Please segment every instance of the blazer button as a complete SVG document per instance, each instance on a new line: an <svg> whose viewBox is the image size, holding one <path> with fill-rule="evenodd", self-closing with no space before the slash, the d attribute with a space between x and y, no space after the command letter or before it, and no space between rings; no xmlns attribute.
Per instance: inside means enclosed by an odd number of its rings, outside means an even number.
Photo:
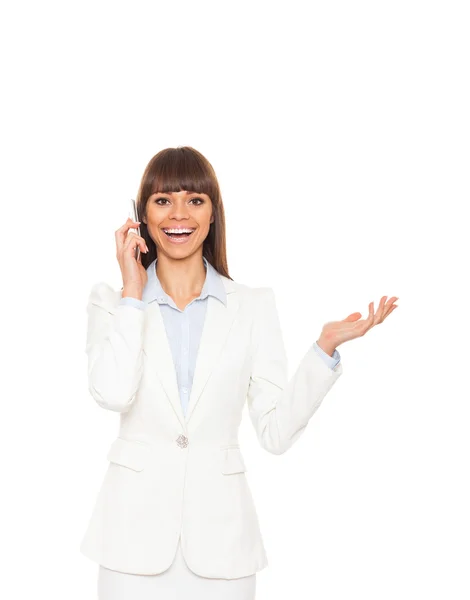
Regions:
<svg viewBox="0 0 470 600"><path fill-rule="evenodd" d="M187 447L189 442L187 437L181 434L177 439L176 442L177 443L179 447L183 448Z"/></svg>

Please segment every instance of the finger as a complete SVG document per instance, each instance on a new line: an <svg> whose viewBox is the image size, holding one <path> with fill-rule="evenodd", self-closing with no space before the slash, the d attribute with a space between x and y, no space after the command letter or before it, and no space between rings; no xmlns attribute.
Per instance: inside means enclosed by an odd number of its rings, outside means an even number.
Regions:
<svg viewBox="0 0 470 600"><path fill-rule="evenodd" d="M149 250L144 238L132 232L128 232L128 233L123 246L123 252L128 252L130 248L134 251L138 245L141 251L142 252L147 253Z"/></svg>
<svg viewBox="0 0 470 600"><path fill-rule="evenodd" d="M129 229L133 228L137 228L140 224L140 222L133 221L129 216L125 223L119 229L115 231L115 236L117 252L119 253L123 248Z"/></svg>
<svg viewBox="0 0 470 600"><path fill-rule="evenodd" d="M125 241L123 249L125 251L132 247L134 251L138 245L142 251L147 252L149 250L145 240L140 236L132 232L129 232Z"/></svg>
<svg viewBox="0 0 470 600"><path fill-rule="evenodd" d="M124 252L131 252L135 257L136 249L138 246L140 249L140 254L139 258L144 253L148 253L149 250L144 240L138 236L131 234L130 233L129 238L124 247Z"/></svg>
<svg viewBox="0 0 470 600"><path fill-rule="evenodd" d="M394 309L398 308L398 305L392 305L391 307L385 316L384 319L390 314L391 314L391 311L392 313Z"/></svg>
<svg viewBox="0 0 470 600"><path fill-rule="evenodd" d="M398 300L398 297L391 297L387 302L385 305L385 309L387 309L392 305Z"/></svg>
<svg viewBox="0 0 470 600"><path fill-rule="evenodd" d="M128 218L124 224L114 233L119 234L125 233L123 235L127 234L128 230L132 228L138 229L136 228L142 223L139 221L133 221L129 216Z"/></svg>
<svg viewBox="0 0 470 600"><path fill-rule="evenodd" d="M392 307L395 306L395 302L400 298L397 297L392 297L389 302L386 303L385 309L384 318L390 314Z"/></svg>
<svg viewBox="0 0 470 600"><path fill-rule="evenodd" d="M125 242L127 238L130 229L135 228L136 224L138 227L139 223L132 220L132 219L128 218L124 225L115 232L116 248L117 256L123 251Z"/></svg>
<svg viewBox="0 0 470 600"><path fill-rule="evenodd" d="M370 302L372 303L369 303L369 308L368 317L364 321L360 322L359 329L361 335L363 335L373 326L374 322L374 302Z"/></svg>
<svg viewBox="0 0 470 600"><path fill-rule="evenodd" d="M374 320L374 326L382 322L384 317L385 311L385 305L387 297L388 296L383 296L380 301L379 306L375 315Z"/></svg>

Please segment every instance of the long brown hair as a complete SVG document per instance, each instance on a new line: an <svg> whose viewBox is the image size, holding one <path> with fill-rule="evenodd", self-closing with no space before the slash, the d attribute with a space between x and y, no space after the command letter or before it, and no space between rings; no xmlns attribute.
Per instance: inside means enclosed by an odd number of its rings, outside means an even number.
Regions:
<svg viewBox="0 0 470 600"><path fill-rule="evenodd" d="M159 192L165 193L185 190L197 193L206 193L210 198L212 203L214 220L210 226L209 232L203 244L203 255L212 266L222 275L230 279L227 262L226 249L226 236L224 208L218 181L212 166L202 154L190 146L180 146L176 148L166 148L157 153L149 162L142 177L136 199L138 218L140 222L140 233L145 240L149 249L149 253L141 253L141 261L144 268L148 267L157 256L157 250L156 245L150 236L147 227L142 218L146 214L149 197L153 194Z"/></svg>

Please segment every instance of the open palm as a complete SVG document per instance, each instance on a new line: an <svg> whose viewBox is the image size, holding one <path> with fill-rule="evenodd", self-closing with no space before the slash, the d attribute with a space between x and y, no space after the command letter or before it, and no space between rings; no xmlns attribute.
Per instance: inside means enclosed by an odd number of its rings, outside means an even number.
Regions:
<svg viewBox="0 0 470 600"><path fill-rule="evenodd" d="M361 313L357 312L351 314L342 321L335 321L326 323L322 329L321 338L326 341L328 345L334 348L345 342L362 336L374 326L383 322L391 313L398 306L393 303L399 298L394 296L386 302L387 296L383 296L380 301L377 311L374 315L374 302L369 303L369 313L367 319L361 319Z"/></svg>

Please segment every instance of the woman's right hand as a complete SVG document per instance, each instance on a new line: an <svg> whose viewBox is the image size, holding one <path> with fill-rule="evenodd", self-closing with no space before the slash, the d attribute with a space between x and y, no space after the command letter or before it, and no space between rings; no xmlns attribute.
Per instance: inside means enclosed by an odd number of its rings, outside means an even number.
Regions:
<svg viewBox="0 0 470 600"><path fill-rule="evenodd" d="M129 217L125 224L115 232L116 246L116 255L121 270L124 288L130 289L131 288L141 295L148 279L146 270L141 263L141 256L138 261L135 257L135 250L138 245L141 253L148 252L148 248L144 239L140 236L133 232L129 232L129 229L138 227L140 223L134 221Z"/></svg>

